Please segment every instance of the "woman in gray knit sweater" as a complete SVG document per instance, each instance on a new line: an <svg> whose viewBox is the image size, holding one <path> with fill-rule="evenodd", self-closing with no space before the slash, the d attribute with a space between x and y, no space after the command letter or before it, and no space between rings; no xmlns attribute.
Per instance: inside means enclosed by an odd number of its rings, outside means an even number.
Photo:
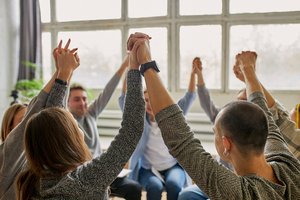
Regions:
<svg viewBox="0 0 300 200"><path fill-rule="evenodd" d="M131 69L128 73L127 82L128 89L126 97L122 126L118 134L112 142L106 153L91 160L91 156L83 138L83 135L75 120L69 112L59 108L54 108L46 109L33 116L27 124L25 131L25 151L28 164L28 169L19 176L17 183L18 199L53 199L57 200L68 199L86 199L90 200L97 199L108 199L108 187L120 172L130 157L136 146L142 134L145 111L145 103L143 97L141 77L140 72L137 70L139 65L135 58L135 52L131 52ZM74 56L67 51L62 50L62 55L58 55L58 63L66 59L74 60Z"/></svg>
<svg viewBox="0 0 300 200"><path fill-rule="evenodd" d="M292 154L288 149L286 144L268 109L262 88L256 76L254 69L257 55L253 52L243 52L237 56L240 63L241 72L245 77L245 81L247 88L248 102L237 101L226 105L218 115L214 124L215 144L218 152L221 157L233 165L235 172L231 172L216 162L209 153L204 150L199 140L195 138L181 111L172 99L163 85L159 77L156 69L148 67L147 71L143 70L152 108L166 144L170 152L179 162L199 187L207 194L210 199L236 199L240 200L249 199L261 200L272 199L300 199L300 163ZM138 36L132 35L128 44L129 51L133 44L140 40L143 40L138 49L138 60L143 64L151 61L149 42L139 38Z"/></svg>

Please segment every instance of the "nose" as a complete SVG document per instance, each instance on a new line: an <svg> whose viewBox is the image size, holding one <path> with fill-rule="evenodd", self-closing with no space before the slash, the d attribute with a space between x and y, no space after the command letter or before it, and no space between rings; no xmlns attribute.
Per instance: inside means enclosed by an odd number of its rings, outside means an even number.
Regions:
<svg viewBox="0 0 300 200"><path fill-rule="evenodd" d="M80 99L80 104L83 105L85 104L85 100L84 99Z"/></svg>

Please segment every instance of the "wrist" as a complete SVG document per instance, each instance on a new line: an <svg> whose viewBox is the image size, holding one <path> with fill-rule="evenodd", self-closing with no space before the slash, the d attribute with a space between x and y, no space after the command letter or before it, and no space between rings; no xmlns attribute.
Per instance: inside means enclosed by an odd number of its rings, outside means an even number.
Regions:
<svg viewBox="0 0 300 200"><path fill-rule="evenodd" d="M64 81L68 81L72 73L72 71L62 71L64 70L60 71L57 73L57 79L60 79Z"/></svg>
<svg viewBox="0 0 300 200"><path fill-rule="evenodd" d="M60 78L56 78L55 81L57 83L61 85L66 85L69 83L67 81L59 79Z"/></svg>
<svg viewBox="0 0 300 200"><path fill-rule="evenodd" d="M151 71L149 70L153 71L157 71L155 72L157 73L161 71L159 70L157 65L155 61L149 61L151 62L147 62L141 65L140 70L141 73L144 77L144 73L147 71Z"/></svg>

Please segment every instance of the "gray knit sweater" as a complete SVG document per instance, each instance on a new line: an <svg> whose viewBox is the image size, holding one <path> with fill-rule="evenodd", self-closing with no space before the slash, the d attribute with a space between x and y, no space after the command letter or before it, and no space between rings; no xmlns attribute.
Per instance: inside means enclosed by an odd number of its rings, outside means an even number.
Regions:
<svg viewBox="0 0 300 200"><path fill-rule="evenodd" d="M293 200L300 199L300 163L292 154L288 149L284 140L272 118L272 114L268 110L265 98L259 91L251 95L249 100L258 105L264 110L268 118L269 126L269 133L265 149L266 159L271 165L277 178L282 184L276 184L254 174L246 176L239 176L221 166L213 159L209 153L204 150L199 140L194 137L194 135L177 105L173 105L160 111L156 116L156 119L162 132L164 140L169 149L170 153L174 156L185 169L198 186L208 195L210 199L216 199L220 200L231 199L246 200L251 199L255 200L288 199Z"/></svg>
<svg viewBox="0 0 300 200"><path fill-rule="evenodd" d="M142 85L140 72L137 70L130 70L128 73L127 85L128 89L125 102L125 109L123 115L123 119L119 133L112 142L108 150L99 157L97 157L90 161L80 166L73 171L62 177L58 178L44 179L40 180L40 185L35 189L39 190L33 199L48 199L63 200L67 199L74 200L78 199L91 200L95 199L99 200L108 199L108 195L107 190L109 186L121 171L133 152L142 134L143 130L145 111L145 103L143 97Z"/></svg>
<svg viewBox="0 0 300 200"><path fill-rule="evenodd" d="M46 107L58 106L62 106L67 87L61 84L55 83L50 92L50 94L48 94L42 90L38 95L38 96L32 99L29 105L25 116L21 123L10 133L5 142L0 145L0 200L15 200L15 187L14 182L18 174L25 169L26 165L26 161L23 142L25 125L32 115L38 112Z"/></svg>

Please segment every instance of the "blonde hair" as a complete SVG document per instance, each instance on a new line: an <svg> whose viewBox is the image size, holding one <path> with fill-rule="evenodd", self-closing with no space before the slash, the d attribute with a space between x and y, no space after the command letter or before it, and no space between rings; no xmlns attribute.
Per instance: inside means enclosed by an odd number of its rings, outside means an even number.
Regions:
<svg viewBox="0 0 300 200"><path fill-rule="evenodd" d="M43 177L59 177L66 174L85 162L92 159L92 157L88 148L84 141L81 131L72 115L66 110L59 108L48 108L34 115L28 122L25 129L25 135L24 139L25 153L28 163L28 169L19 175L17 179L17 199L30 199L35 192L34 191L38 184L38 180Z"/></svg>
<svg viewBox="0 0 300 200"><path fill-rule="evenodd" d="M13 123L15 115L20 111L23 109L25 109L27 106L23 104L16 103L16 104L11 105L5 112L3 118L1 128L1 138L2 142L4 142L8 135L14 127L13 128Z"/></svg>

